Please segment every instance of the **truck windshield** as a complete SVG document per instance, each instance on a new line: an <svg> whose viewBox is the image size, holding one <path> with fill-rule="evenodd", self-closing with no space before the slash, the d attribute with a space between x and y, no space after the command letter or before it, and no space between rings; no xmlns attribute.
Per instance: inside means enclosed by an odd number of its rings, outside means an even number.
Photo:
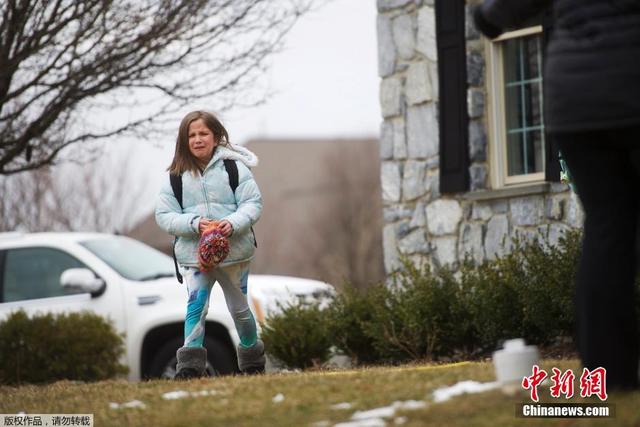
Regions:
<svg viewBox="0 0 640 427"><path fill-rule="evenodd" d="M152 280L164 277L170 277L175 276L175 271L173 261L169 256L136 240L122 236L112 236L114 237L87 240L79 243L105 262L122 276L128 279L138 281Z"/></svg>

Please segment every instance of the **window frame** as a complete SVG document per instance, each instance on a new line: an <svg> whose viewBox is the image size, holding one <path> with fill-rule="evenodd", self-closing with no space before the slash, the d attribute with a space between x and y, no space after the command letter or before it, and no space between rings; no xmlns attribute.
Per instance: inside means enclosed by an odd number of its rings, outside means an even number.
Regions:
<svg viewBox="0 0 640 427"><path fill-rule="evenodd" d="M543 151L543 170L540 172L509 177L508 174L506 114L505 115L504 67L503 54L504 46L503 41L534 35L542 36L543 30L542 24L512 31L506 32L494 39L489 40L485 39L485 55L487 59L487 87L488 109L487 125L489 138L489 163L491 187L495 189L532 184L537 184L545 181L546 159L545 153ZM547 149L544 143L543 150Z"/></svg>

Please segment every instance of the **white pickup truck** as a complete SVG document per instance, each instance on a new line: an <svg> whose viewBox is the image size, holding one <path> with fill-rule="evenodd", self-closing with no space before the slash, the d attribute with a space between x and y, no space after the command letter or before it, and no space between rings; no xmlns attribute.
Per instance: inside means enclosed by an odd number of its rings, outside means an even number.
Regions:
<svg viewBox="0 0 640 427"><path fill-rule="evenodd" d="M129 367L129 380L160 377L172 378L175 373L175 352L183 343L183 326L187 296L186 287L177 282L172 258L138 241L122 236L92 233L0 233L0 321L14 311L21 309L30 315L40 312L66 312L87 310L110 319L118 332L124 333L126 350L123 362ZM256 318L261 322L281 304L287 304L299 297L323 302L334 295L333 286L314 280L282 276L250 275L248 285L249 302ZM208 371L210 375L237 373L236 347L239 338L227 309L221 289L217 284L212 291L207 318L205 345L208 351Z"/></svg>

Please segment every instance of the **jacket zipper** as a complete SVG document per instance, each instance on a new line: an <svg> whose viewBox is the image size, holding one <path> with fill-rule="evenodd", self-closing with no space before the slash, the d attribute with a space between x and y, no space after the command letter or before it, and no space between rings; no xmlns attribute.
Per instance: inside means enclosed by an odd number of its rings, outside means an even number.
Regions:
<svg viewBox="0 0 640 427"><path fill-rule="evenodd" d="M204 170L201 176L201 186L205 203L207 214L207 219L211 219L212 218L210 210L209 211L210 208L206 192L205 181L205 174Z"/></svg>

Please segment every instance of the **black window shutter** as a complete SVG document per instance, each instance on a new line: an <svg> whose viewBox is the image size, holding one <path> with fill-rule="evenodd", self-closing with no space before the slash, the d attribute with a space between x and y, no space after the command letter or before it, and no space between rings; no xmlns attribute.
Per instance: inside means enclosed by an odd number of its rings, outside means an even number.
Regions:
<svg viewBox="0 0 640 427"><path fill-rule="evenodd" d="M4 271L5 267L6 251L4 250L0 250L0 303L5 302L4 287L4 275L5 277Z"/></svg>
<svg viewBox="0 0 640 427"><path fill-rule="evenodd" d="M560 182L560 172L559 153L559 149L553 138L549 133L545 132L545 180L551 182Z"/></svg>
<svg viewBox="0 0 640 427"><path fill-rule="evenodd" d="M545 130L545 180L551 182L560 182L560 177L559 149L551 134ZM543 64L546 54L546 48L552 32L553 19L551 10L549 7L545 12L542 19L543 32L542 37L543 44L542 51L542 56ZM543 82L543 93L544 91L544 80Z"/></svg>
<svg viewBox="0 0 640 427"><path fill-rule="evenodd" d="M465 35L465 0L436 0L435 4L436 18L436 31L438 54L439 92L440 193L463 192L469 190L469 160L468 137L467 92L466 56Z"/></svg>

